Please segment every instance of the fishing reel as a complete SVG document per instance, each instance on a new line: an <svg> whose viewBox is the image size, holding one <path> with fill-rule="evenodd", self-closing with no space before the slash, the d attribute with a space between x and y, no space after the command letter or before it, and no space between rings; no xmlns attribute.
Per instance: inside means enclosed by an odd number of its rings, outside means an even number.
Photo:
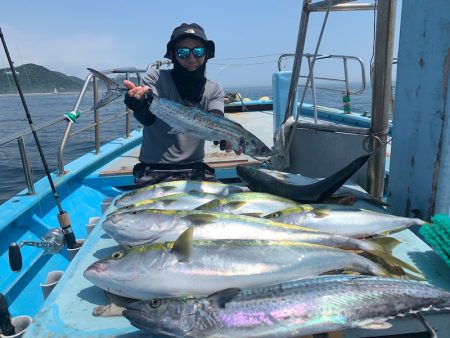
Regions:
<svg viewBox="0 0 450 338"><path fill-rule="evenodd" d="M42 237L42 241L21 241L20 243L14 242L10 244L9 249L9 261L10 267L12 271L20 271L22 267L22 257L20 249L23 246L32 246L42 248L44 254L54 254L60 251L64 246L66 242L65 237L61 228L55 228L50 230Z"/></svg>

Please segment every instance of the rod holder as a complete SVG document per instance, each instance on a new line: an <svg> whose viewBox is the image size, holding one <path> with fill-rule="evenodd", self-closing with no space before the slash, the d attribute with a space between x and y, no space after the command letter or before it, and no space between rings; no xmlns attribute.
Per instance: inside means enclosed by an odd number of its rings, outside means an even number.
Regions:
<svg viewBox="0 0 450 338"><path fill-rule="evenodd" d="M44 300L45 300L57 284L63 275L65 273L62 271L50 271L47 275L46 279L44 284L41 283L40 286L43 294Z"/></svg>

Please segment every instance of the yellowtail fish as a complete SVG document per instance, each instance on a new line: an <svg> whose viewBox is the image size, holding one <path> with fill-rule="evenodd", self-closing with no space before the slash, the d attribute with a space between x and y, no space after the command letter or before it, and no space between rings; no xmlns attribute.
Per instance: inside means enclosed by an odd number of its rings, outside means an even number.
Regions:
<svg viewBox="0 0 450 338"><path fill-rule="evenodd" d="M255 192L243 192L241 193L236 193L232 194L212 200L196 208L196 210L200 210L222 212L234 214L247 215L261 217L286 208L297 206L298 203L289 199L270 194Z"/></svg>
<svg viewBox="0 0 450 338"><path fill-rule="evenodd" d="M126 212L149 209L172 210L192 210L211 201L221 197L220 195L210 193L198 192L194 191L189 193L180 193L142 201L134 203L135 204L126 205L117 209L113 210L114 213L122 212Z"/></svg>
<svg viewBox="0 0 450 338"><path fill-rule="evenodd" d="M365 241L339 235L331 234L300 227L295 225L286 224L263 218L214 212L198 211L150 210L131 211L108 215L102 223L102 227L106 233L121 245L127 247L159 242L175 241L187 228L194 227L194 236L195 240L228 239L250 239L300 241L315 244L327 245L346 249L361 250L371 252L382 252L383 248L377 244L369 241Z"/></svg>
<svg viewBox="0 0 450 338"><path fill-rule="evenodd" d="M412 225L422 225L426 223L422 220L417 218L410 218L397 216L350 206L325 204L313 204L309 206L310 210L305 210L305 206L298 206L279 211L265 217L279 222L291 224L326 232L333 233L355 238L362 238L377 235L383 235L405 229Z"/></svg>
<svg viewBox="0 0 450 338"><path fill-rule="evenodd" d="M181 193L197 192L210 193L220 195L227 195L231 193L241 192L246 190L246 188L238 186L220 183L221 182L192 181L190 180L182 180L178 181L164 182L134 190L117 197L113 203L117 207L121 207L127 205L136 203L147 200L169 195Z"/></svg>
<svg viewBox="0 0 450 338"><path fill-rule="evenodd" d="M170 100L154 96L149 110L155 115L172 127L174 132L179 132L192 135L201 139L213 141L218 140L227 140L232 146L233 150L238 151L253 157L267 157L271 155L271 150L263 142L250 132L236 122L223 116L202 111L196 107L189 107Z"/></svg>
<svg viewBox="0 0 450 338"><path fill-rule="evenodd" d="M145 299L155 296L166 296L207 295L222 288L235 287L246 288L275 283L340 270L351 271L366 274L387 276L388 272L382 267L368 259L353 253L335 248L298 242L247 240L192 241L192 229L188 229L177 241L136 247L116 252L107 258L96 262L85 270L84 275L89 281L101 288L117 295L138 299Z"/></svg>
<svg viewBox="0 0 450 338"><path fill-rule="evenodd" d="M338 275L307 278L289 282L250 289L228 288L214 293L205 298L156 298L129 304L123 314L134 326L153 334L160 334L179 337L234 337L238 338L261 337L296 337L360 327L368 329L385 328L393 326L386 321L392 318L422 311L446 309L450 306L450 292L419 282L379 277Z"/></svg>

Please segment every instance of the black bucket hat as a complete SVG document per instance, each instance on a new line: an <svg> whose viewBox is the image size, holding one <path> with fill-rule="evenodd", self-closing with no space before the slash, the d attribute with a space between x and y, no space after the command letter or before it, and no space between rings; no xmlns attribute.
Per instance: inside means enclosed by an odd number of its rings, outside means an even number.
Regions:
<svg viewBox="0 0 450 338"><path fill-rule="evenodd" d="M207 58L210 59L214 57L215 51L215 45L212 40L208 40L204 31L202 27L196 23L186 24L188 23L183 23L174 29L171 36L170 40L167 44L167 50L164 56L166 58L170 58L170 50L173 49L174 45L176 41L186 37L192 37L200 39L204 41L207 52Z"/></svg>

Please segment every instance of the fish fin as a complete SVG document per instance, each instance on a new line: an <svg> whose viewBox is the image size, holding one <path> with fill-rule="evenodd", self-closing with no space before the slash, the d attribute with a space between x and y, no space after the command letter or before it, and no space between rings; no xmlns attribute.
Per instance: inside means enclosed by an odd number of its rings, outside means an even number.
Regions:
<svg viewBox="0 0 450 338"><path fill-rule="evenodd" d="M403 276L407 273L402 269L404 268L416 273L421 273L419 270L410 264L394 256L390 253L383 251L372 251L368 252L364 252L359 255L361 255L384 266L389 272L395 276Z"/></svg>
<svg viewBox="0 0 450 338"><path fill-rule="evenodd" d="M400 241L395 238L391 237L375 237L373 238L367 239L368 242L372 242L382 247L384 250L389 252L393 250L397 245L401 243Z"/></svg>
<svg viewBox="0 0 450 338"><path fill-rule="evenodd" d="M239 215L248 216L260 218L265 214L261 213L253 212L255 213L243 213Z"/></svg>
<svg viewBox="0 0 450 338"><path fill-rule="evenodd" d="M366 329L377 330L384 329L388 329L392 327L392 324L386 321L375 321L377 322L372 322L360 325L361 328Z"/></svg>
<svg viewBox="0 0 450 338"><path fill-rule="evenodd" d="M182 133L182 132L176 129L172 128L166 133L171 134L177 134Z"/></svg>
<svg viewBox="0 0 450 338"><path fill-rule="evenodd" d="M233 300L237 294L238 295L241 290L240 288L227 288L214 293L208 296L207 299L211 302L216 306L220 308L225 308L226 303L227 303Z"/></svg>
<svg viewBox="0 0 450 338"><path fill-rule="evenodd" d="M312 211L314 214L316 218L324 218L330 215L329 210L330 209L324 208L316 208L318 209L313 209Z"/></svg>
<svg viewBox="0 0 450 338"><path fill-rule="evenodd" d="M161 186L160 188L165 192L170 191L175 189L175 187L173 186Z"/></svg>
<svg viewBox="0 0 450 338"><path fill-rule="evenodd" d="M228 206L234 209L237 209L247 204L247 202L243 201L231 201L225 204L224 205Z"/></svg>
<svg viewBox="0 0 450 338"><path fill-rule="evenodd" d="M205 213L200 213L202 214L188 214L182 217L185 219L186 219L191 222L192 225L201 225L213 223L216 221L216 216Z"/></svg>
<svg viewBox="0 0 450 338"><path fill-rule="evenodd" d="M192 251L193 231L193 227L191 226L184 231L173 244L172 248L170 252L178 256L180 262L184 262L188 261Z"/></svg>
<svg viewBox="0 0 450 338"><path fill-rule="evenodd" d="M426 281L426 278L421 275L420 276L415 274L410 274L412 273L405 272L405 277L406 277L411 280L423 282L424 281Z"/></svg>

